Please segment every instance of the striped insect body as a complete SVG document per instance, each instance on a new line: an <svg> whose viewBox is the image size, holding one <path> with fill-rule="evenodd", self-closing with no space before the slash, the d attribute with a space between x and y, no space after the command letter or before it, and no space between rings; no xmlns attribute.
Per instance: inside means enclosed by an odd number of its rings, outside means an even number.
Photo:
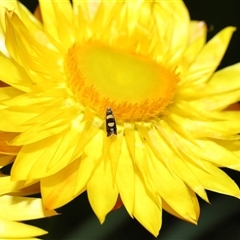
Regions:
<svg viewBox="0 0 240 240"><path fill-rule="evenodd" d="M112 111L111 108L107 108L106 113L106 125L107 137L109 137L114 134L115 135L117 135L117 131L116 122Z"/></svg>

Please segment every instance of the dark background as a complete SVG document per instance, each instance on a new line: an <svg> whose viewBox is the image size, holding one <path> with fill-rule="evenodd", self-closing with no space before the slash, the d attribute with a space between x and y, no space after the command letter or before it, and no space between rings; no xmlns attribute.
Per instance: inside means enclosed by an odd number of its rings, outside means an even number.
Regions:
<svg viewBox="0 0 240 240"><path fill-rule="evenodd" d="M104 224L100 225L88 202L86 192L73 201L57 211L62 214L57 217L32 221L30 223L43 228L50 233L41 239L73 240L78 239L107 240L113 239L116 240L133 240L131 239L145 240L156 239L135 220L131 219L127 214L124 208L122 208L109 214ZM201 213L198 226L193 225L182 221L164 212L163 215L163 225L158 238L160 240L200 240L204 239L223 240L235 240L240 239L240 200L235 198L214 193L208 191L208 194L211 206L200 199ZM203 20L207 23L209 31L208 34L208 39L212 38L214 35L226 26L233 26L240 27L240 0L186 0L184 1L190 12L191 19L196 20ZM219 67L222 68L235 63L240 62L240 28L234 34L229 47ZM224 169L238 184L240 187L240 173L230 170ZM36 8L37 1L21 0L32 12Z"/></svg>

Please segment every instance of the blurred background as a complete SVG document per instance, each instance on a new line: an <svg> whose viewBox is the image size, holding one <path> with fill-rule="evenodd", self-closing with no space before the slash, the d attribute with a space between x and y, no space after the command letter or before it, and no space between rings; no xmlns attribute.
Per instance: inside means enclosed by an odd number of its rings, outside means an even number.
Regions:
<svg viewBox="0 0 240 240"><path fill-rule="evenodd" d="M129 217L124 208L122 208L109 214L104 224L100 225L88 202L86 192L65 206L57 210L62 215L46 219L36 220L29 223L40 227L50 232L48 235L41 237L46 240L54 239L63 240L87 239L91 240L107 240L111 239L118 240L133 240L131 239L145 240L156 239L135 220ZM208 192L208 194L211 205L199 199L201 210L198 226L187 223L172 216L163 211L163 225L158 238L160 240L199 240L203 239L224 240L235 240L240 239L240 200L231 197ZM217 1L197 0L186 0L184 1L190 12L191 19L196 20L202 20L206 22L208 26L208 39L212 38L214 35L226 26L233 26L240 27L240 1L236 0L221 0ZM234 34L229 47L219 67L219 69L235 63L240 62L240 28ZM240 186L240 173L228 169L224 169L231 178ZM37 0L22 0L21 2L33 12L37 5Z"/></svg>

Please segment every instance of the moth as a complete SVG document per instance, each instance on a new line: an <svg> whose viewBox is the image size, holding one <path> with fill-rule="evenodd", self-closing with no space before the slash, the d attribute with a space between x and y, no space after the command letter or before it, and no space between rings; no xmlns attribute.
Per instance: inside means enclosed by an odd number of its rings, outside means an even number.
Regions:
<svg viewBox="0 0 240 240"><path fill-rule="evenodd" d="M107 108L106 111L106 127L107 137L109 137L114 134L115 135L117 135L117 131L116 122L112 111L111 108Z"/></svg>

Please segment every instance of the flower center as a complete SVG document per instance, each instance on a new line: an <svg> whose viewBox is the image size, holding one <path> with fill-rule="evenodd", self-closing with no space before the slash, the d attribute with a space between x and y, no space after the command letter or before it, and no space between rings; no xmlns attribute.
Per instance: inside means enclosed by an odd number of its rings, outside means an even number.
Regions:
<svg viewBox="0 0 240 240"><path fill-rule="evenodd" d="M65 67L70 87L76 96L78 101L87 106L93 109L101 115L105 114L107 108L110 107L113 111L118 120L141 120L152 117L163 113L166 107L171 101L174 95L178 77L175 73L167 69L158 63L149 58L125 51L113 48L97 42L88 42L83 45L76 43L70 48L65 60Z"/></svg>

